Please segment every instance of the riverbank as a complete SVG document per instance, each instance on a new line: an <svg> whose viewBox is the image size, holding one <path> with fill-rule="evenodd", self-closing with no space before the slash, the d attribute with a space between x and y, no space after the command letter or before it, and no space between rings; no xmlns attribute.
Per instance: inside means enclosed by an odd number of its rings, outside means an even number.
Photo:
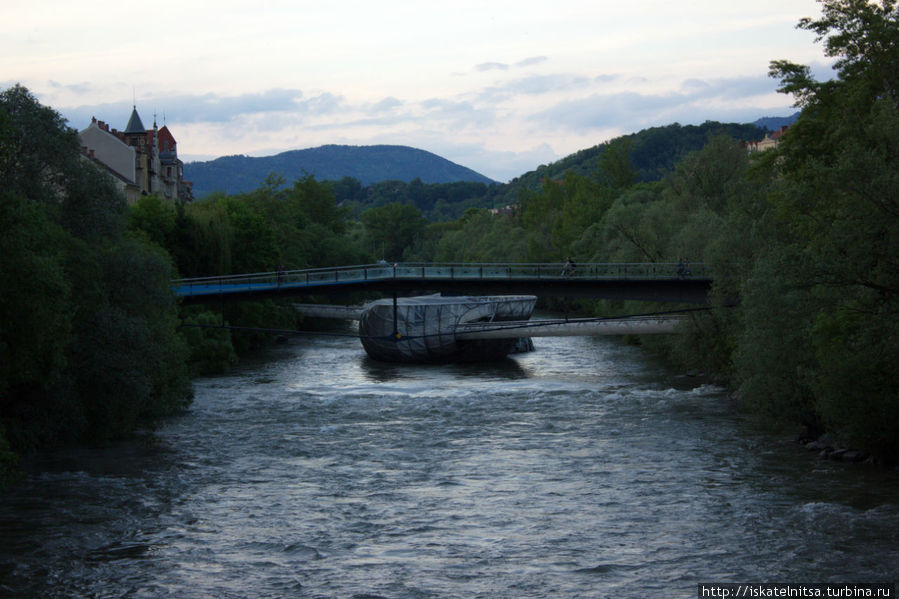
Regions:
<svg viewBox="0 0 899 599"><path fill-rule="evenodd" d="M777 431L786 438L792 439L805 450L817 454L819 459L850 464L861 464L889 469L896 468L899 463L899 455L888 453L878 453L860 449L836 432L819 421L814 427L794 420L773 418L771 414L762 414L757 407L766 405L765 401L754 401L744 396L731 379L721 374L715 375L704 372L704 367L708 366L709 359L697 365L691 358L695 357L695 352L685 352L678 346L680 342L674 338L650 337L631 337L622 338L623 343L633 343L643 348L662 362L671 373L686 372L697 378L706 378L728 390L728 395L743 412ZM696 336L696 331L681 334Z"/></svg>

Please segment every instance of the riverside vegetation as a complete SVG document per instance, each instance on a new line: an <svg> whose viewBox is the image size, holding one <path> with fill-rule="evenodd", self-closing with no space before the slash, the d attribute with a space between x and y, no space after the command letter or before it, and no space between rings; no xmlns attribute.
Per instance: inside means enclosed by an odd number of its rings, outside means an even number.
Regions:
<svg viewBox="0 0 899 599"><path fill-rule="evenodd" d="M682 257L706 263L715 274L711 311L693 317L683 334L643 341L681 367L701 370L736 389L746 407L768 422L800 424L889 462L899 457L899 328L897 318L899 223L899 12L894 1L824 0L820 18L800 20L799 27L815 32L835 61L836 79L816 82L806 66L775 60L770 71L803 112L776 149L750 155L729 135L710 136L704 148L684 157L658 181L644 181L632 164L629 137L604 144L591 172L571 171L520 192L515 213L502 217L474 207L452 222L429 222L415 205L394 202L364 210L358 218L334 201L334 183L304 177L289 185L274 173L256 191L235 195L216 194L193 204L173 205L151 195L128 207L102 172L81 157L75 132L19 85L0 95L0 473L13 473L17 454L62 441L105 443L189 404L191 396L190 376L222 370L267 339L264 334L178 326L182 323L292 329L301 325L288 305L273 301L232 303L216 308L179 307L168 287L171 278L371 262L377 259L427 261L556 262L570 255L576 262L675 261ZM654 306L580 300L551 307L601 315L651 310Z"/></svg>

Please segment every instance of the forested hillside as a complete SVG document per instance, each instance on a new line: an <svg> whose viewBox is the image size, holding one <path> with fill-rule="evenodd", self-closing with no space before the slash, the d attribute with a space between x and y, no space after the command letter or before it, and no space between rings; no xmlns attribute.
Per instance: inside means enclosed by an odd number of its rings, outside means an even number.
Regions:
<svg viewBox="0 0 899 599"><path fill-rule="evenodd" d="M727 124L708 122L697 126L676 124L648 129L612 140L575 153L549 165L543 165L505 184L496 183L464 182L429 184L419 179L409 181L395 180L383 181L367 185L351 176L331 182L338 202L357 216L364 210L394 202L415 206L431 221L448 221L457 219L469 208L502 208L515 204L525 195L538 190L546 179L561 181L568 172L594 179L606 177L624 177L635 182L658 181L668 174L681 158L700 149L715 135L727 135L739 141L761 140L766 131L754 125ZM628 170L622 172L611 167L616 160ZM599 168L603 160L607 167Z"/></svg>
<svg viewBox="0 0 899 599"><path fill-rule="evenodd" d="M536 189L545 178L561 180L568 171L582 176L607 177L612 173L597 170L599 162L609 150L625 152L635 173L636 182L658 181L671 171L675 164L688 154L702 148L710 138L719 135L726 135L736 140L745 141L759 140L764 136L765 130L751 124L718 123L709 121L700 125L681 125L677 123L663 127L654 127L631 134L580 151L548 165L543 165L511 181L509 187L513 189Z"/></svg>
<svg viewBox="0 0 899 599"><path fill-rule="evenodd" d="M429 152L404 146L382 145L368 146L327 145L321 147L290 151L267 157L228 156L205 162L192 162L184 165L185 178L193 182L195 197L201 198L214 191L233 194L251 191L257 188L273 173L290 181L309 175L321 180L338 180L349 176L364 185L393 180L407 182L417 179L426 183L471 182L493 183L488 177Z"/></svg>

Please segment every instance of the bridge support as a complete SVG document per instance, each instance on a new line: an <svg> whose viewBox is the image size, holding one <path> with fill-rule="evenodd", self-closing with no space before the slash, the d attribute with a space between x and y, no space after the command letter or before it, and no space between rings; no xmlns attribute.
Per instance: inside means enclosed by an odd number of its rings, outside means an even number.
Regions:
<svg viewBox="0 0 899 599"><path fill-rule="evenodd" d="M398 303L397 294L398 293L394 292L392 297L393 317L393 338L397 341L400 337L398 329Z"/></svg>

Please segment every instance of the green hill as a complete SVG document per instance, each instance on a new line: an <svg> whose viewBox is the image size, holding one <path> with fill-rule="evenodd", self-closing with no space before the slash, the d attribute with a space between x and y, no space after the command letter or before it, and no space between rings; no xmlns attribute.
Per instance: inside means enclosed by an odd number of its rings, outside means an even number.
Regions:
<svg viewBox="0 0 899 599"><path fill-rule="evenodd" d="M761 140L765 131L754 124L723 123L708 121L700 125L681 125L676 123L668 126L651 128L617 138L627 140L629 144L629 155L631 163L638 173L638 180L644 182L660 180L673 169L676 163L689 153L700 150L712 136L725 134L739 141ZM610 143L602 143L587 149L581 150L553 163L541 166L510 181L508 185L509 191L525 188L536 190L544 179L561 179L568 170L584 176L596 176L599 159Z"/></svg>
<svg viewBox="0 0 899 599"><path fill-rule="evenodd" d="M312 175L318 180L339 180L345 177L352 177L365 185L390 180L409 182L418 179L425 183L475 182L493 183L488 177L429 152L405 146L386 145L364 146L328 145L322 147L290 151L267 157L228 156L209 161L188 163L184 165L185 178L193 183L194 197L201 198L211 192L218 191L233 194L251 191L258 188L270 173L278 173L289 183L306 175Z"/></svg>

